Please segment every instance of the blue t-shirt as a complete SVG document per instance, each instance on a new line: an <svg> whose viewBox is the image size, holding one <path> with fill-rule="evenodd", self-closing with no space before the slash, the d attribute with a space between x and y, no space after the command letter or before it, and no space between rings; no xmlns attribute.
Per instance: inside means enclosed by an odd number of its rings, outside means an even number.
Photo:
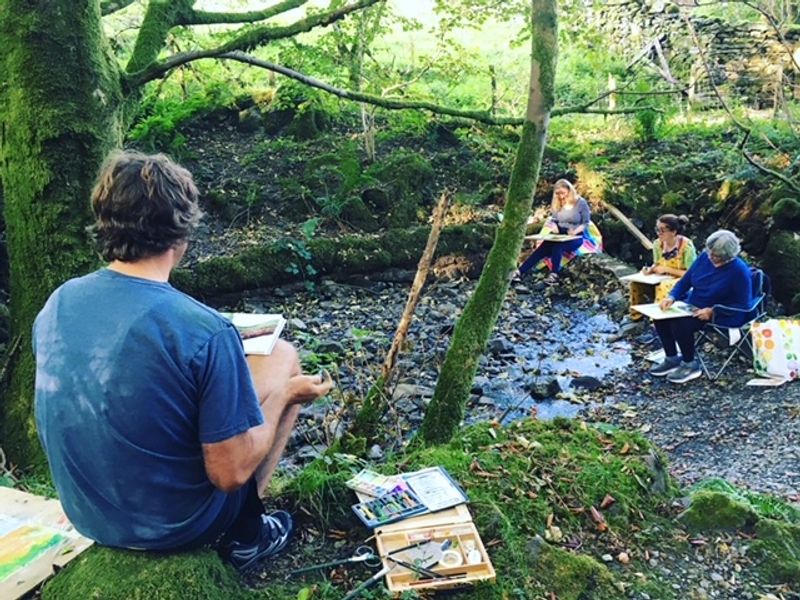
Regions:
<svg viewBox="0 0 800 600"><path fill-rule="evenodd" d="M739 257L718 267L712 263L706 251L703 251L683 276L675 285L669 294L673 299L685 301L689 304L698 308L704 308L721 305L743 310L749 308L753 298L752 287L752 277L748 265ZM743 324L735 319L724 316L716 321L721 324L735 327ZM742 322L747 320L742 316Z"/></svg>
<svg viewBox="0 0 800 600"><path fill-rule="evenodd" d="M214 311L166 284L125 275L103 268L95 273L69 281L54 292L35 320L33 335L36 364L35 414L38 430L65 513L82 534L108 546L150 549L164 549L190 543L206 531L219 514L227 495L213 486L206 474L201 443L221 442L264 422L238 333L230 322Z"/></svg>

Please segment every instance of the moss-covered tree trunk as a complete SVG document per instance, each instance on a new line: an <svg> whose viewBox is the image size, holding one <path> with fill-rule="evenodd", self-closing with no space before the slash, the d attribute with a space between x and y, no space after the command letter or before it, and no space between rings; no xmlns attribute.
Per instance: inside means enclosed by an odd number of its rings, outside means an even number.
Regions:
<svg viewBox="0 0 800 600"><path fill-rule="evenodd" d="M537 183L545 142L550 113L554 102L554 83L557 58L557 17L556 0L532 0L532 47L529 94L526 115L511 177L504 212L504 217L476 288L455 328L452 341L440 373L433 399L427 409L421 432L422 438L429 443L442 443L450 439L460 425L479 359L485 348L508 290L510 275L514 271L525 233L526 222L531 210L533 192Z"/></svg>
<svg viewBox="0 0 800 600"><path fill-rule="evenodd" d="M101 28L99 3L95 0L3 0L0 4L0 40L4 40L0 60L0 175L5 195L4 211L10 269L12 336L19 341L11 360L2 400L3 426L2 444L17 464L43 466L44 461L34 429L32 403L34 364L31 348L31 322L52 290L70 276L91 270L97 262L84 228L89 220L89 193L98 168L106 153L121 141L118 114L121 101L119 72L105 44Z"/></svg>

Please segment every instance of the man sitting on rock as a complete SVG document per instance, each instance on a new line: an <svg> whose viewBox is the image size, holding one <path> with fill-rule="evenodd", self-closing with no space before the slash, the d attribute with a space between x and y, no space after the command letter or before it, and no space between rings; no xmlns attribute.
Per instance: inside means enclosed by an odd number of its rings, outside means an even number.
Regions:
<svg viewBox="0 0 800 600"><path fill-rule="evenodd" d="M164 156L124 152L110 157L92 194L93 232L107 267L65 283L53 293L35 321L33 334L36 363L35 415L39 433L65 513L81 533L107 546L147 550L186 550L213 545L241 571L285 548L294 527L290 515L283 510L267 515L260 500L288 440L301 404L326 394L333 384L301 373L296 350L281 340L269 356L245 356L239 334L232 324L215 311L172 288L167 279L186 251L188 238L201 217L196 188L190 173Z"/></svg>

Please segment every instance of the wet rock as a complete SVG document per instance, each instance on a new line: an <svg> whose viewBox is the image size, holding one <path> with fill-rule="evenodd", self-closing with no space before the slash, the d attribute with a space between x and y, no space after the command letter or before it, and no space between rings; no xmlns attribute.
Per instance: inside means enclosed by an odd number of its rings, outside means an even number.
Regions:
<svg viewBox="0 0 800 600"><path fill-rule="evenodd" d="M302 460L308 460L317 458L321 455L321 451L315 447L310 445L305 445L299 448L295 454L295 458Z"/></svg>
<svg viewBox="0 0 800 600"><path fill-rule="evenodd" d="M342 426L341 421L337 418L333 418L325 424L325 429L327 436L329 440L333 440L341 437L342 433Z"/></svg>
<svg viewBox="0 0 800 600"><path fill-rule="evenodd" d="M505 354L514 354L515 346L505 338L495 338L489 342L487 349L490 353L494 355Z"/></svg>
<svg viewBox="0 0 800 600"><path fill-rule="evenodd" d="M571 382L571 386L574 388L580 388L585 389L591 391L595 391L602 386L602 382L598 379L594 377L590 376L580 376L572 379Z"/></svg>
<svg viewBox="0 0 800 600"><path fill-rule="evenodd" d="M471 393L479 396L483 395L484 391L488 385L489 381L487 377L482 376L478 376L474 379L472 387Z"/></svg>
<svg viewBox="0 0 800 600"><path fill-rule="evenodd" d="M627 310L628 306L628 300L621 290L616 290L603 298L601 303L613 312L623 312Z"/></svg>
<svg viewBox="0 0 800 600"><path fill-rule="evenodd" d="M289 325L292 329L302 331L306 331L308 328L307 324L302 320L298 318L293 318L288 321Z"/></svg>
<svg viewBox="0 0 800 600"><path fill-rule="evenodd" d="M433 397L433 390L427 387L414 384L404 383L400 383L394 388L392 395L392 400L399 400L404 398L427 397Z"/></svg>
<svg viewBox="0 0 800 600"><path fill-rule="evenodd" d="M526 391L535 399L541 400L554 397L561 392L561 386L556 378L552 377L543 380L535 379L526 386Z"/></svg>
<svg viewBox="0 0 800 600"><path fill-rule="evenodd" d="M341 355L345 354L345 348L342 343L334 340L327 340L320 342L316 349L317 353L326 353Z"/></svg>

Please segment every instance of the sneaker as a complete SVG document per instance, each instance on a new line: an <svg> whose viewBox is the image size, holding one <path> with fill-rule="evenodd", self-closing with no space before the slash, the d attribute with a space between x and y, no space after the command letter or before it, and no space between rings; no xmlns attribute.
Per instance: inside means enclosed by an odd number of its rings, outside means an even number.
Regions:
<svg viewBox="0 0 800 600"><path fill-rule="evenodd" d="M557 273L553 272L552 272L544 279L544 283L551 286L557 284L558 282L559 277Z"/></svg>
<svg viewBox="0 0 800 600"><path fill-rule="evenodd" d="M698 361L696 360L688 363L682 362L679 367L670 373L667 378L671 383L684 383L694 379L699 378L702 374Z"/></svg>
<svg viewBox="0 0 800 600"><path fill-rule="evenodd" d="M681 362L678 356L667 357L660 363L654 366L650 369L649 374L653 376L660 377L666 376L675 371L681 366Z"/></svg>
<svg viewBox="0 0 800 600"><path fill-rule="evenodd" d="M512 276L511 278L511 282L514 283L521 283L522 279L522 275L519 270L516 270Z"/></svg>
<svg viewBox="0 0 800 600"><path fill-rule="evenodd" d="M284 511L276 511L268 515L261 515L261 528L255 540L249 544L237 541L230 542L222 552L227 559L238 571L244 572L263 559L281 552L287 545L293 531L293 521L291 515Z"/></svg>

